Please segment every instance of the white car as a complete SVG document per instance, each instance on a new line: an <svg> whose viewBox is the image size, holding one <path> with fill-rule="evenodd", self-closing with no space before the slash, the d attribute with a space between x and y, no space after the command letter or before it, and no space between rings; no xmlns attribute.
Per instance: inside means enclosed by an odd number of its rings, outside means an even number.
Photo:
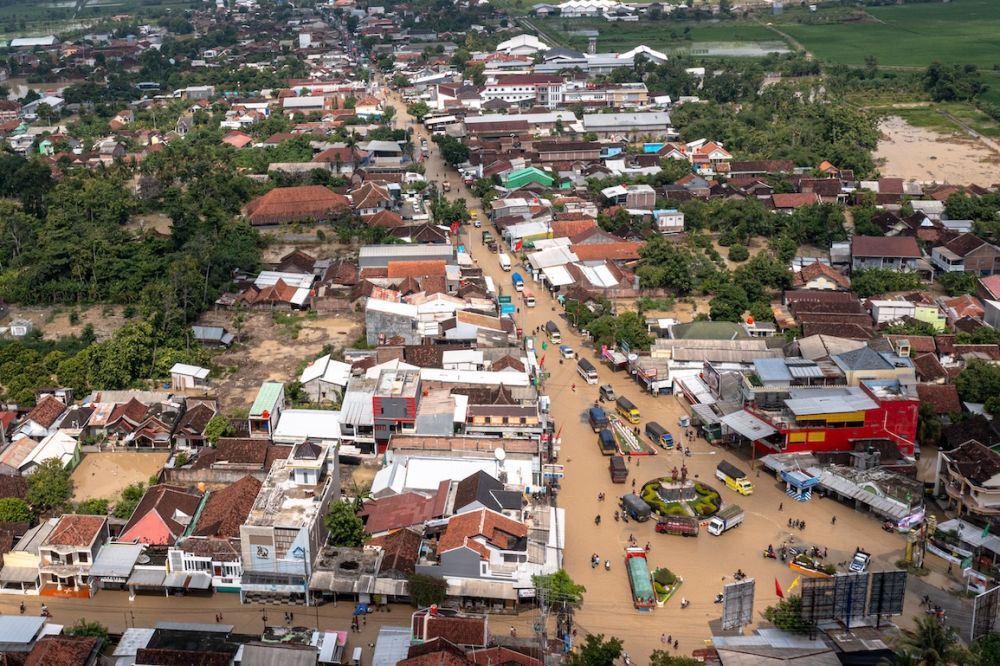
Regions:
<svg viewBox="0 0 1000 666"><path fill-rule="evenodd" d="M473 222L475 228L481 228L482 224L480 220L478 218L474 220L474 224Z"/></svg>
<svg viewBox="0 0 1000 666"><path fill-rule="evenodd" d="M561 345L559 349L560 355L565 359L571 359L575 358L575 352L570 346L566 345Z"/></svg>

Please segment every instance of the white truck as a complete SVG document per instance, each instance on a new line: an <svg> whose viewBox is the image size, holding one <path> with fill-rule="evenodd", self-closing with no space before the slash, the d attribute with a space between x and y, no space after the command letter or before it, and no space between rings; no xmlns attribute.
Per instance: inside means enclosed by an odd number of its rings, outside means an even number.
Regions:
<svg viewBox="0 0 1000 666"><path fill-rule="evenodd" d="M724 532L742 523L745 515L741 507L737 505L730 505L720 510L715 516L710 519L707 527L707 531L714 536L719 536Z"/></svg>
<svg viewBox="0 0 1000 666"><path fill-rule="evenodd" d="M505 271L511 271L511 261L509 256L504 253L500 253L498 258L501 268Z"/></svg>

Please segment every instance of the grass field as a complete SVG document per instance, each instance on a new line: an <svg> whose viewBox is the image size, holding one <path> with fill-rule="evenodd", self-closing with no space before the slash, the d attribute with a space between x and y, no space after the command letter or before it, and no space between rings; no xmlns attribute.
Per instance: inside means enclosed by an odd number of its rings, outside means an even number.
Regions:
<svg viewBox="0 0 1000 666"><path fill-rule="evenodd" d="M643 44L655 49L669 52L686 51L700 43L720 43L753 44L783 42L780 36L763 26L750 21L734 20L715 22L680 22L667 19L655 21L641 20L636 23L610 23L601 19L568 19L555 17L547 19L531 19L531 22L555 40L570 48L585 50L588 44L587 36L571 34L575 31L598 30L597 48L599 52L619 52Z"/></svg>
<svg viewBox="0 0 1000 666"><path fill-rule="evenodd" d="M140 0L88 0L79 3L75 0L22 0L13 4L0 6L0 38L7 39L14 37L53 34L78 29L104 18L119 14L130 14L134 16L162 15L169 10L177 12L191 7L194 0L162 0L154 4L148 4Z"/></svg>
<svg viewBox="0 0 1000 666"><path fill-rule="evenodd" d="M933 3L867 8L868 18L864 21L817 23L808 24L803 21L822 21L823 13L811 15L796 13L777 19L775 25L790 35L821 60L861 66L868 55L874 56L880 65L902 67L924 67L936 60L947 63L974 63L986 70L1000 64L1000 0L953 0L947 3Z"/></svg>

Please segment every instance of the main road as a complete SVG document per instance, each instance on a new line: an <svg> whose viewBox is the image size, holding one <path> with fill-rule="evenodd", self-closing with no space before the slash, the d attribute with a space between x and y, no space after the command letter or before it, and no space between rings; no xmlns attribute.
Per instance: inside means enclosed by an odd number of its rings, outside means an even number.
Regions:
<svg viewBox="0 0 1000 666"><path fill-rule="evenodd" d="M858 545L873 553L873 569L892 568L904 550L903 538L881 531L878 521L827 498L798 503L786 496L784 485L767 473L751 472L756 491L749 497L739 496L714 479L714 468L723 457L749 471L751 462L697 439L691 446L692 456L662 450L653 457L634 457L628 472L641 484L686 464L691 476L715 486L726 503L739 503L746 511L745 524L717 538L703 532L695 539L655 534L652 521L643 524L614 522L615 499L632 486L611 484L607 458L599 453L595 436L584 415L598 397L597 385L587 385L577 373L575 361L560 362L557 348L549 347L544 368L551 373L541 390L552 398L551 414L561 435L560 463L566 467L557 502L566 509L565 567L574 580L587 587L584 603L575 616L579 630L621 637L631 657L641 657L661 647L664 633L680 641L679 653L688 654L712 635L708 623L721 617L721 607L712 601L738 567L756 579L755 616L759 619L764 608L777 602L775 579L785 590L797 576L780 561L762 558L765 546L791 540L828 547L828 561L835 564L849 559ZM478 230L463 226L461 239L479 267L515 299L517 324L528 335L551 319L559 325L563 343L594 362L600 373L600 384L608 383L639 406L643 421L655 420L670 429L678 440L684 437L677 420L688 413L673 396L656 397L642 391L626 372L615 373L599 362L591 345L560 316L562 309L544 287L534 288L538 306L526 309L494 254L480 242ZM665 566L685 580L679 593L665 607L638 613L632 605L622 554L632 535L640 545L651 544L650 567ZM424 161L427 179L450 183L449 199L464 198L483 225L489 225L478 200L453 169L446 167L432 143L431 155ZM400 126L413 129L415 137L431 140L430 134L406 112L406 106L397 93L383 89L384 98L396 107ZM592 553L612 562L611 572L589 566ZM805 530L788 529L789 518L805 520ZM519 271L531 285L530 272L518 268L515 253L508 251ZM678 597L687 597L691 606L680 610ZM603 491L609 499L601 504L596 497ZM601 525L595 525L595 515L602 515Z"/></svg>

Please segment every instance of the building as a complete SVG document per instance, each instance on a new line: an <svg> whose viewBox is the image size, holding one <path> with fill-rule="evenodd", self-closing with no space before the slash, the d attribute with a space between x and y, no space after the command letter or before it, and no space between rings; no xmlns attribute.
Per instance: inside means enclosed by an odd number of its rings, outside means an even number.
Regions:
<svg viewBox="0 0 1000 666"><path fill-rule="evenodd" d="M854 236L851 242L852 270L883 269L899 271L917 271L917 264L921 257L921 253L915 238L899 236L889 237Z"/></svg>
<svg viewBox="0 0 1000 666"><path fill-rule="evenodd" d="M498 76L492 84L488 82L481 94L484 101L499 99L512 105L537 106L555 108L563 104L563 94L565 83L562 77L553 75L539 74L515 74Z"/></svg>
<svg viewBox="0 0 1000 666"><path fill-rule="evenodd" d="M672 128L669 114L665 112L637 112L633 113L584 114L582 121L584 132L597 134L601 138L619 139L628 138L669 139L673 137L675 133Z"/></svg>
<svg viewBox="0 0 1000 666"><path fill-rule="evenodd" d="M109 529L106 517L68 514L60 518L51 532L39 547L41 595L89 598L94 594L94 582L90 575L90 568L102 546L109 541Z"/></svg>
<svg viewBox="0 0 1000 666"><path fill-rule="evenodd" d="M323 186L309 185L310 186L278 187L251 201L246 208L247 217L252 226L269 226L292 222L322 222L334 219L350 209L351 205L350 199Z"/></svg>
<svg viewBox="0 0 1000 666"><path fill-rule="evenodd" d="M119 540L162 546L172 546L188 529L202 504L203 497L201 493L191 492L181 487L164 484L157 484L148 489L120 533Z"/></svg>
<svg viewBox="0 0 1000 666"><path fill-rule="evenodd" d="M385 445L394 433L413 433L421 394L420 370L383 370L379 376L372 400L372 409L374 417L374 432L376 443Z"/></svg>
<svg viewBox="0 0 1000 666"><path fill-rule="evenodd" d="M1000 271L1000 249L970 233L964 233L945 244L933 248L931 252L931 260L935 267L944 272L969 272L982 277L990 276Z"/></svg>
<svg viewBox="0 0 1000 666"><path fill-rule="evenodd" d="M332 359L331 355L327 354L310 363L302 372L299 381L312 403L337 400L343 395L351 375L351 366L346 363Z"/></svg>
<svg viewBox="0 0 1000 666"><path fill-rule="evenodd" d="M284 406L284 384L279 382L264 382L261 386L248 414L248 429L251 437L270 439L279 420Z"/></svg>
<svg viewBox="0 0 1000 666"><path fill-rule="evenodd" d="M949 508L955 511L958 518L964 515L982 520L986 518L1000 516L1000 454L975 440L971 440L949 451L939 451L936 468L935 496L942 487L949 499Z"/></svg>
<svg viewBox="0 0 1000 666"><path fill-rule="evenodd" d="M900 356L892 352L877 352L865 345L859 349L831 355L830 359L840 370L844 375L849 386L858 386L863 382L873 380L895 380L903 382L915 383L915 375L912 361L908 358Z"/></svg>
<svg viewBox="0 0 1000 666"><path fill-rule="evenodd" d="M243 570L241 582L241 599L246 602L274 599L310 605L309 583L314 563L327 539L327 531L323 521L330 502L339 499L339 479L334 457L327 461L321 458L319 483L300 484L295 477L303 478L294 461L275 460L257 496L244 524L240 528L240 551ZM311 458L307 463L315 468L315 460Z"/></svg>
<svg viewBox="0 0 1000 666"><path fill-rule="evenodd" d="M181 363L177 363L170 369L171 377L171 387L175 389L203 389L208 388L208 384L207 379L210 373L209 369Z"/></svg>
<svg viewBox="0 0 1000 666"><path fill-rule="evenodd" d="M684 213L676 209L655 209L653 212L653 222L655 227L658 232L665 235L669 234L680 233L684 232Z"/></svg>

